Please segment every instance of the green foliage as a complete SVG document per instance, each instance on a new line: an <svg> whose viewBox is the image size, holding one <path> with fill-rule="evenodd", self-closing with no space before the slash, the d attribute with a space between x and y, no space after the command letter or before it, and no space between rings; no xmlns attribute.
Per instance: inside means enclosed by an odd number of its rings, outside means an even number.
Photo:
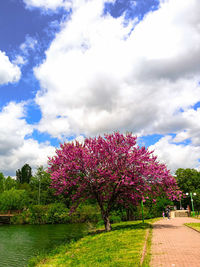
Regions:
<svg viewBox="0 0 200 267"><path fill-rule="evenodd" d="M17 189L24 190L29 194L31 192L31 188L29 184L27 183L22 183L24 184L17 183Z"/></svg>
<svg viewBox="0 0 200 267"><path fill-rule="evenodd" d="M21 214L12 218L12 223L19 224L40 224L69 223L91 222L102 226L103 223L100 210L95 200L88 200L83 204L79 205L75 212L69 216L69 207L71 204L71 200L63 195L55 196L55 190L51 188L51 180L49 175L41 165L37 170L34 176L31 176L29 183L25 182L21 183L19 181L12 179L9 175L7 178L0 172L0 209L4 210L13 209L11 210L27 208ZM110 219L111 223L116 223L121 221L142 219L142 215L141 206L129 206L129 208L125 208L119 205L114 206L110 214ZM145 220L149 218L160 216L167 205L171 205L170 201L166 199L158 198L155 205L151 200L147 200L144 204L144 216ZM29 164L25 164L20 171L19 173L22 173L22 169L32 169L25 166ZM23 195L24 193L24 197L20 197Z"/></svg>
<svg viewBox="0 0 200 267"><path fill-rule="evenodd" d="M149 218L148 219L162 216L162 212L165 211L166 207L169 206L173 206L173 202L166 198L157 198L155 203L154 204L151 200L147 200L144 205L147 209L147 213L145 218Z"/></svg>
<svg viewBox="0 0 200 267"><path fill-rule="evenodd" d="M63 203L56 203L48 205L47 219L47 223L53 224L60 223L69 223L70 221L69 211L65 206Z"/></svg>
<svg viewBox="0 0 200 267"><path fill-rule="evenodd" d="M5 189L5 178L3 174L3 173L0 172L0 193L4 191Z"/></svg>
<svg viewBox="0 0 200 267"><path fill-rule="evenodd" d="M15 224L46 224L69 223L78 223L87 222L96 223L101 219L101 215L100 212L97 207L91 204L89 205L80 205L80 206L75 212L70 215L69 209L62 203L52 203L54 204L44 205L32 205L26 210L20 214L12 218L12 223Z"/></svg>
<svg viewBox="0 0 200 267"><path fill-rule="evenodd" d="M71 222L77 223L77 222L81 223L82 222L94 222L96 223L101 220L101 215L99 207L95 204L91 204L87 203L85 204L83 204L79 205L75 212L71 214Z"/></svg>
<svg viewBox="0 0 200 267"><path fill-rule="evenodd" d="M37 205L33 205L31 206L30 206L27 212L27 216L28 214L29 216L28 220L30 224L43 224L47 223L47 218L48 206Z"/></svg>
<svg viewBox="0 0 200 267"><path fill-rule="evenodd" d="M173 202L166 198L162 197L163 198L159 197L161 198L157 198L155 203L153 202L151 198L150 198L143 203L143 211L144 219L151 219L162 216L162 212L165 210L168 205L173 205ZM130 206L125 209L124 212L119 213L119 211L118 210L118 215L121 214L120 219L121 217L121 221L126 220L142 220L142 209L141 205L136 206L134 205ZM126 215L125 217L125 213L126 211Z"/></svg>
<svg viewBox="0 0 200 267"><path fill-rule="evenodd" d="M29 200L27 192L24 190L17 190L13 188L11 190L7 190L0 194L0 209L1 211L14 210L20 210L27 206L29 202Z"/></svg>
<svg viewBox="0 0 200 267"><path fill-rule="evenodd" d="M194 169L184 169L180 168L176 170L177 181L179 186L184 193L189 192L196 192L197 189L200 189L200 172Z"/></svg>
<svg viewBox="0 0 200 267"><path fill-rule="evenodd" d="M24 223L31 224L50 224L63 223L67 223L70 221L69 210L61 203L53 203L55 204L45 205L34 205L30 206L27 210L17 216L13 217L12 219L12 223L15 224L26 224Z"/></svg>
<svg viewBox="0 0 200 267"><path fill-rule="evenodd" d="M43 166L41 166L37 168L37 171L35 175L31 177L30 184L31 191L30 194L32 200L32 204L39 204L44 205L56 202L58 202L58 201L63 203L63 196L55 196L55 190L51 188L51 183L50 174L46 172Z"/></svg>
<svg viewBox="0 0 200 267"><path fill-rule="evenodd" d="M30 164L25 164L22 168L17 170L16 173L16 177L18 182L22 184L24 183L28 183L29 184L32 174L32 170L30 166L28 165Z"/></svg>
<svg viewBox="0 0 200 267"><path fill-rule="evenodd" d="M28 210L23 214L22 215L25 219L24 223L35 224L47 224L64 223L68 223L70 219L69 214L69 210L61 203L53 203L55 204L45 205L34 205L30 206Z"/></svg>
<svg viewBox="0 0 200 267"><path fill-rule="evenodd" d="M126 219L126 212L125 208L119 208L119 207L111 211L110 218L110 222L113 223L117 223L123 221L127 220Z"/></svg>
<svg viewBox="0 0 200 267"><path fill-rule="evenodd" d="M184 169L180 168L176 171L177 181L177 182L179 186L183 193L196 193L196 196L193 196L194 204L194 208L199 211L200 211L200 172L194 169ZM190 194L187 198L186 195L182 200L182 205L186 208L189 203L191 207L191 203Z"/></svg>
<svg viewBox="0 0 200 267"><path fill-rule="evenodd" d="M40 189L44 191L48 190L49 187L51 182L50 175L50 174L46 172L43 166L39 166L37 169L36 174L31 179L30 183L32 188L38 189L40 184Z"/></svg>
<svg viewBox="0 0 200 267"><path fill-rule="evenodd" d="M17 181L12 178L9 176L5 179L5 190L9 190L13 188L16 188L17 186Z"/></svg>

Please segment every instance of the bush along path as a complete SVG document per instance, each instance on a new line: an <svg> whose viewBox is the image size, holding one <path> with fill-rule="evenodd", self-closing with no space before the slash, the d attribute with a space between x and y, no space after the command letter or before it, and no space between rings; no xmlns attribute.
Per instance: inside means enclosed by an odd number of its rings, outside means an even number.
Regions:
<svg viewBox="0 0 200 267"><path fill-rule="evenodd" d="M192 218L184 217L182 218L175 218L170 220L164 219L157 222L153 225L153 230L152 247L151 252L152 254L151 267L157 267L161 266L163 267L168 266L183 267L195 267L200 266L200 233L184 225L186 223L200 223L200 220L194 219Z"/></svg>
<svg viewBox="0 0 200 267"><path fill-rule="evenodd" d="M100 266L149 266L149 259L150 261L149 252L149 234L147 237L147 231L151 230L151 223L156 220L146 220L144 224L140 221L130 222L124 222L113 224L113 230L109 232L106 232L100 229L91 233L78 241L67 244L58 248L39 262L36 266ZM30 261L29 266L34 266L34 260L32 260L32 265Z"/></svg>

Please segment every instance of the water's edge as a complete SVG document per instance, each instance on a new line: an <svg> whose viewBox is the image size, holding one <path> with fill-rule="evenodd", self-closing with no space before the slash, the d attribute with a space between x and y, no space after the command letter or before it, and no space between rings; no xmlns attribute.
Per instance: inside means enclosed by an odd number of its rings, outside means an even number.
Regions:
<svg viewBox="0 0 200 267"><path fill-rule="evenodd" d="M56 225L0 225L0 260L1 258L0 267L22 267L27 266L29 259L42 253L42 254L50 252L54 247L73 240L77 240L88 233L88 226L85 224L60 224Z"/></svg>

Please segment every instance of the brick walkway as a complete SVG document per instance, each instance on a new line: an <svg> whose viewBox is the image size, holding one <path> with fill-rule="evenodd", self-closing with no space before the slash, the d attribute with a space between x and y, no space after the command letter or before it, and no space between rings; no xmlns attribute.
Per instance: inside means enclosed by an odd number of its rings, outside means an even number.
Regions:
<svg viewBox="0 0 200 267"><path fill-rule="evenodd" d="M154 224L152 243L152 254L151 267L157 267L161 266L166 267L200 267L200 233L197 232L183 225L185 223L196 222L200 222L200 220L185 217L183 218L176 218L168 220L169 219L163 219Z"/></svg>

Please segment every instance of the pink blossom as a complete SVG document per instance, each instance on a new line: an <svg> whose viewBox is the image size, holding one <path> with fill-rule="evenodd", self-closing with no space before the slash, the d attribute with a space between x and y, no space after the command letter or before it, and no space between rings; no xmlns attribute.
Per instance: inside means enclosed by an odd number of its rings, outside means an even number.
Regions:
<svg viewBox="0 0 200 267"><path fill-rule="evenodd" d="M178 199L180 195L175 179L164 164L160 164L154 155L144 147L136 146L136 137L131 134L124 135L117 132L113 134L107 134L103 137L89 138L85 139L84 144L77 143L65 143L60 145L60 149L56 149L56 155L49 159L49 168L48 170L51 175L52 183L52 187L56 189L57 194L68 193L74 203L75 208L80 201L90 198L96 199L101 209L102 215L105 221L108 216L111 209L117 202L126 206L131 203L136 204L150 197L154 199L162 193L173 199Z"/></svg>

